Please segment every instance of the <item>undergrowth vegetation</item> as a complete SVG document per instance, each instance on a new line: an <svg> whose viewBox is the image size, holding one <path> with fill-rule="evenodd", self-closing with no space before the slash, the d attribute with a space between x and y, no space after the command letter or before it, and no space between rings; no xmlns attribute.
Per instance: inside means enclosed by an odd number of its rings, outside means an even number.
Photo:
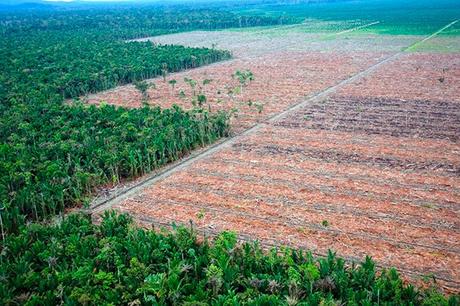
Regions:
<svg viewBox="0 0 460 306"><path fill-rule="evenodd" d="M284 248L264 252L257 243L237 244L236 235L230 232L223 232L211 242L198 240L194 229L177 228L174 232L159 232L141 229L134 225L128 215L119 215L113 212L106 212L100 225L94 225L88 215L71 215L53 225L32 224L22 228L19 234L9 236L2 246L0 257L0 304L53 305L62 304L77 305L250 305L458 305L458 297L452 296L448 300L434 290L419 290L403 282L394 269L377 272L373 261L368 257L360 265L349 265L331 253L325 258L314 258L309 252Z"/></svg>

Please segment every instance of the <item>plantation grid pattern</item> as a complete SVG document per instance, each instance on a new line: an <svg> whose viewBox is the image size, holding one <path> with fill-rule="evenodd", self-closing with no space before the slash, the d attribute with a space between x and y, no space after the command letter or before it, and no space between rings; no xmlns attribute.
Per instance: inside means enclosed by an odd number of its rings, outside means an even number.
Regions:
<svg viewBox="0 0 460 306"><path fill-rule="evenodd" d="M254 132L241 136L234 142L149 186L115 205L116 209L133 214L144 224L189 224L190 219L203 231L235 230L240 235L271 244L303 247L322 255L331 247L341 256L353 260L360 260L368 253L382 266L395 266L416 281L423 275L434 275L439 283L448 290L458 291L460 287L460 271L452 268L460 265L460 53L413 53L407 52L372 71L368 75L343 86L324 99L310 103L273 122L267 122ZM218 88L232 81L230 75L237 69L249 68L254 72L255 80L239 98L244 101L251 99L264 102L264 110L259 114L249 107L241 107L241 115L233 121L234 132L240 132L369 67L424 38L417 36L391 38L362 34L345 38L327 39L317 37L301 44L301 50L255 48L258 42L251 40L251 51L245 55L241 45L234 48L237 59L168 76L178 80L177 90L185 85L180 82L184 77L216 79L208 89L211 101L217 99L214 94ZM89 97L92 104L102 100L119 105L140 106L140 100L129 85ZM166 100L187 106L187 101L180 100L162 80L154 80L158 86L151 94L151 104L167 106ZM204 46L213 42L216 35L232 37L226 31L210 34L199 32L192 34ZM163 41L179 42L187 44L187 33L159 37ZM283 45L284 35L269 38L272 45ZM232 100L215 107L232 108L237 102ZM366 44L372 52L362 52ZM336 48L342 39L347 44ZM262 46L267 37L261 36Z"/></svg>

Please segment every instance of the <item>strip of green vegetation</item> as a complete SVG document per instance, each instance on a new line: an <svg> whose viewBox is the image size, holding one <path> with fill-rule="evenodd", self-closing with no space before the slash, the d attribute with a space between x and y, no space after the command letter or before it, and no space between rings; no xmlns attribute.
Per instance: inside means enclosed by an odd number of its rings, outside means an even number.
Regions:
<svg viewBox="0 0 460 306"><path fill-rule="evenodd" d="M459 15L458 18L459 21L452 26L447 29L446 29L439 34L441 36L452 36L452 38L458 38L454 36L456 36L460 35L460 17Z"/></svg>
<svg viewBox="0 0 460 306"><path fill-rule="evenodd" d="M298 18L299 22L306 18L310 18L328 21L355 20L361 20L367 22L380 21L381 23L365 30L374 33L396 35L428 35L436 31L447 24L459 18L460 14L460 7L457 0L440 0L436 1L426 0L402 0L398 1L390 0L356 0L354 1L332 1L302 2L298 4L286 5L281 3L271 2L260 4L255 4L248 7L235 8L234 12L245 14L249 16L257 16L261 15L271 17L289 16L293 18Z"/></svg>
<svg viewBox="0 0 460 306"><path fill-rule="evenodd" d="M409 50L411 52L423 52L444 53L460 53L460 40L452 37L440 36L439 37L431 39Z"/></svg>
<svg viewBox="0 0 460 306"><path fill-rule="evenodd" d="M283 35L287 33L306 33L311 34L332 33L337 32L362 25L362 21L358 20L326 21L322 20L309 19L297 24L293 24L277 26L258 27L242 28L237 28L226 30L231 31L249 33L254 33L258 35L271 35L275 34L279 35Z"/></svg>
<svg viewBox="0 0 460 306"><path fill-rule="evenodd" d="M277 305L459 305L459 296L452 296L448 299L434 290L419 290L410 285L405 285L396 271L392 269L376 272L374 261L367 257L360 265L350 266L330 252L327 258L315 258L308 252L284 248L265 252L255 243L238 244L235 234L228 232L221 233L212 243L198 241L195 231L179 228L173 232L158 232L137 228L127 215L119 215L107 211L100 225L93 225L89 216L71 215L54 225L31 224L22 228L19 234L9 236L3 244L0 254L0 304L5 305L55 305L59 304L76 305Z"/></svg>
<svg viewBox="0 0 460 306"><path fill-rule="evenodd" d="M126 7L122 6L111 6L106 8L89 4L85 4L81 9L62 9L19 11L12 12L8 11L0 12L0 34L29 34L34 32L67 31L93 36L102 39L126 39L143 37L176 31L207 30L275 25L292 23L291 18L282 17L250 16L244 16L215 8L208 9L196 8L186 5L168 6L150 5Z"/></svg>
<svg viewBox="0 0 460 306"><path fill-rule="evenodd" d="M176 160L194 148L210 143L227 134L227 115L223 113L210 114L202 109L186 112L177 107L163 110L159 108L124 109L112 106L94 107L86 107L82 105L68 106L51 103L38 103L26 106L22 104L10 107L0 118L0 138L4 140L0 147L0 200L2 204L0 224L3 233L15 231L25 218L39 219L57 214L63 211L65 207L83 203L96 186L108 183L117 183L126 178L139 176L169 162Z"/></svg>

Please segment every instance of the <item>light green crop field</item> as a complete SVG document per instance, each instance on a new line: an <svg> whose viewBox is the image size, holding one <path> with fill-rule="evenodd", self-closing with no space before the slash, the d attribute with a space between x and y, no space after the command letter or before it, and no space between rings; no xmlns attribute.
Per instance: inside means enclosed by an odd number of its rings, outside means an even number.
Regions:
<svg viewBox="0 0 460 306"><path fill-rule="evenodd" d="M270 4L260 5L255 5L248 8L239 9L237 12L250 15L285 16L298 18L299 22L312 18L327 21L338 22L346 20L360 20L365 22L380 21L379 25L365 30L380 34L403 35L429 35L450 22L460 18L460 6L457 0L441 0L437 1L425 0L403 0L399 1L387 0L358 0L354 1L324 2L315 4L309 3L303 3L295 5ZM459 35L458 31L449 31L443 35Z"/></svg>
<svg viewBox="0 0 460 306"><path fill-rule="evenodd" d="M264 27L254 27L246 28L230 29L229 31L248 33L255 33L259 35L282 35L288 32L291 33L334 33L345 29L357 27L362 25L366 23L366 21L358 20L327 20L313 19L311 18L303 20L301 23L287 25Z"/></svg>
<svg viewBox="0 0 460 306"><path fill-rule="evenodd" d="M426 37L433 35L430 39L410 47L405 51L412 52L451 53L460 52L460 21L460 5L451 0L442 0L434 2L426 0L417 1L411 0L396 1L384 0L372 0L368 1L358 0L351 3L347 1L334 3L300 4L287 6L274 4L256 5L237 11L248 15L285 16L294 17L299 23L279 26L259 27L226 30L232 32L256 36L260 38L272 39L305 34L311 35L307 39L314 37L314 41L327 42L355 41L359 43L368 40L374 40L377 36L386 41L405 39L416 41L422 40Z"/></svg>

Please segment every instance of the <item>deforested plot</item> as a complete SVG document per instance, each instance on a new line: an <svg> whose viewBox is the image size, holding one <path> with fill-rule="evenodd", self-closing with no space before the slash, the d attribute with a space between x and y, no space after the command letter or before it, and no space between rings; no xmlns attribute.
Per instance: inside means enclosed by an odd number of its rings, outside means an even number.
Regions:
<svg viewBox="0 0 460 306"><path fill-rule="evenodd" d="M459 221L460 185L460 116L458 54L407 53L370 71L362 77L342 86L325 98L313 100L302 107L266 124L217 151L177 171L116 205L118 209L134 214L142 224L188 224L191 220L202 232L210 234L224 229L235 230L243 237L255 238L268 245L286 244L312 250L318 254L325 254L329 248L353 262L368 253L383 267L393 266L404 272L407 277L420 281L425 275L433 275L437 283L447 289L457 291L460 283L460 275L455 267L460 266L460 225ZM329 73L330 79L335 77L332 68ZM282 80L272 79L275 84Z"/></svg>
<svg viewBox="0 0 460 306"><path fill-rule="evenodd" d="M419 40L423 36L409 35L380 35L365 31L376 26L370 22L364 29L359 26L343 25L335 30L312 32L308 31L307 25L301 25L281 27L249 31L245 30L212 32L196 31L188 33L180 33L141 39L138 41L151 41L158 44L186 45L192 47L204 47L230 50L236 58L254 58L269 53L276 53L281 51L352 52L367 52L371 51L380 52L384 51L391 52L396 52L409 45Z"/></svg>
<svg viewBox="0 0 460 306"><path fill-rule="evenodd" d="M290 121L286 121L276 124L280 126L313 129L319 129L352 132L359 132L374 135L385 135L397 137L404 137L458 141L460 137L460 108L456 102L421 100L409 100L385 98L368 98L344 97L340 96L314 105L310 108L303 111L301 115L297 114Z"/></svg>
<svg viewBox="0 0 460 306"><path fill-rule="evenodd" d="M449 53L445 54L433 53L407 53L398 60L383 66L379 68L378 72L367 78L362 79L352 85L341 89L339 93L346 96L367 97L382 97L412 100L428 100L433 101L460 102L460 57L458 53Z"/></svg>
<svg viewBox="0 0 460 306"><path fill-rule="evenodd" d="M201 85L205 79L211 81L202 88L211 110L230 110L234 108L238 108L238 117L234 119L233 130L240 131L305 99L310 95L329 87L379 61L387 55L383 53L331 53L309 52L281 52L276 54L265 55L258 58L242 58L167 76L166 81L159 79L154 79L155 88L148 89L149 95L148 104L154 106L171 107L174 103L188 109L193 107L190 99L180 95L184 93L189 98L194 91L184 79L192 79ZM133 85L128 85L88 97L88 102L97 104L102 101L119 106L136 107L142 106L142 95ZM236 71L246 69L252 71L254 75L254 80L240 92L235 94L230 91L239 83L231 77ZM174 88L170 83L171 79L175 81Z"/></svg>

